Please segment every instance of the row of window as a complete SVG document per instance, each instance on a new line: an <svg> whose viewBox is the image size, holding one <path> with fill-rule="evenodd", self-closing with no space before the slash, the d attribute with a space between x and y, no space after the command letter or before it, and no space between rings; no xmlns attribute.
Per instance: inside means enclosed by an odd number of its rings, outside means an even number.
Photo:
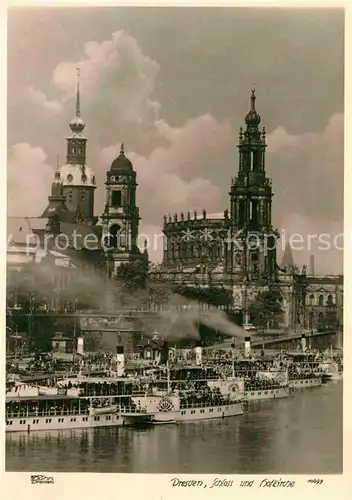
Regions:
<svg viewBox="0 0 352 500"><path fill-rule="evenodd" d="M212 245L208 247L203 247L199 244L197 245L185 245L181 248L173 245L171 245L166 249L167 257L175 259L184 257L185 258L198 257L202 254L204 256L209 256L213 258L218 258L222 256L222 246Z"/></svg>
<svg viewBox="0 0 352 500"><path fill-rule="evenodd" d="M72 147L71 150L71 154L73 155L78 154L76 155L80 155L84 154L84 150L83 152L82 148L78 147L79 148Z"/></svg>
<svg viewBox="0 0 352 500"><path fill-rule="evenodd" d="M208 411L209 413L213 413L216 409L218 411L216 412L227 411L228 411L228 407L224 407L226 408L209 408ZM205 413L205 409L201 409L200 408L199 413ZM185 415L186 414L186 410L182 410L181 413L181 415ZM196 412L196 410L192 410L191 409L190 414L195 414Z"/></svg>
<svg viewBox="0 0 352 500"><path fill-rule="evenodd" d="M273 394L278 391L270 390L272 391L263 391L263 392L264 395ZM252 396L257 395L261 395L262 393L261 391L257 392L251 392L250 395ZM244 395L247 396L248 394L248 392L245 392Z"/></svg>
<svg viewBox="0 0 352 500"><path fill-rule="evenodd" d="M58 423L63 423L66 419L61 417L59 418L58 419ZM39 419L33 419L31 424L37 424L39 423ZM11 425L13 424L13 420L7 420L5 425ZM24 419L19 421L20 424L26 424L27 421L28 420ZM52 422L52 418L47 418L45 423L47 423L47 424ZM71 419L70 417L70 422L76 422L76 417L72 417ZM107 421L111 420L111 415L105 417L106 422ZM82 421L84 422L88 421L88 417L82 417ZM95 416L94 419L96 421L100 421L100 416ZM29 425L30 421L28 421Z"/></svg>
<svg viewBox="0 0 352 500"><path fill-rule="evenodd" d="M324 302L324 295L322 295L322 294L318 296L317 301L314 294L312 294L307 297L307 301L308 305L317 305L321 307L325 305ZM330 293L327 297L326 303L329 307L329 305L333 305L333 297Z"/></svg>
<svg viewBox="0 0 352 500"><path fill-rule="evenodd" d="M313 379L313 380L297 381L298 383L302 385L303 384L307 384L312 382L314 383L318 383L318 379Z"/></svg>

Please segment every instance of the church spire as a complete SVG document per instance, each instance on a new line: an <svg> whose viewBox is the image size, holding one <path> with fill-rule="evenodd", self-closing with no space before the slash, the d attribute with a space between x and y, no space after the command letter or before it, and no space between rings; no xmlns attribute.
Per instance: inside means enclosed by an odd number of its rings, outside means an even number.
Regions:
<svg viewBox="0 0 352 500"><path fill-rule="evenodd" d="M54 184L58 185L61 184L61 177L60 170L59 159L59 155L57 155L57 161L55 173L54 178Z"/></svg>
<svg viewBox="0 0 352 500"><path fill-rule="evenodd" d="M284 253L280 268L285 269L283 268L290 269L295 266L292 253L292 248L290 242L290 240L288 239L286 244Z"/></svg>
<svg viewBox="0 0 352 500"><path fill-rule="evenodd" d="M80 74L80 70L81 69L77 68L77 86L76 103L76 116L79 117L80 117L80 91L79 82Z"/></svg>
<svg viewBox="0 0 352 500"><path fill-rule="evenodd" d="M85 123L82 119L81 117L80 100L80 87L79 82L80 84L79 76L80 78L80 71L78 67L77 69L77 81L76 102L76 115L70 123L70 127L72 132L76 136L80 135L83 131L85 127Z"/></svg>
<svg viewBox="0 0 352 500"><path fill-rule="evenodd" d="M261 117L260 116L256 110L255 104L256 100L255 89L252 89L251 94L251 101L250 110L247 115L245 119L246 125L247 123L247 127L252 128L257 128L261 121Z"/></svg>
<svg viewBox="0 0 352 500"><path fill-rule="evenodd" d="M255 89L252 89L251 98L251 111L255 111L255 104L256 98L255 93Z"/></svg>

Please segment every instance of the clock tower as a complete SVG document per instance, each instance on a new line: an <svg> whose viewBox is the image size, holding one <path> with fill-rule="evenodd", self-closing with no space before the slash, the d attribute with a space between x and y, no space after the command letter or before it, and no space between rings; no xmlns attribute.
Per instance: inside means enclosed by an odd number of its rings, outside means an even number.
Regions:
<svg viewBox="0 0 352 500"><path fill-rule="evenodd" d="M239 168L237 177L233 179L230 192L231 221L232 231L232 271L251 281L264 278L272 280L276 272L276 239L277 233L272 226L272 181L267 177L265 167L266 133L265 128L259 129L261 118L256 109L256 100L255 91L252 89L250 110L245 118L246 128L244 132L241 127L239 135Z"/></svg>
<svg viewBox="0 0 352 500"><path fill-rule="evenodd" d="M136 204L136 192L137 186L136 177L136 173L131 162L125 155L123 143L122 143L119 156L112 163L110 169L107 173L106 184L106 203L104 212L102 216L103 226L103 245L108 267L108 275L113 276L116 272L117 268L122 264L141 258L141 254L137 245L139 222L139 210Z"/></svg>

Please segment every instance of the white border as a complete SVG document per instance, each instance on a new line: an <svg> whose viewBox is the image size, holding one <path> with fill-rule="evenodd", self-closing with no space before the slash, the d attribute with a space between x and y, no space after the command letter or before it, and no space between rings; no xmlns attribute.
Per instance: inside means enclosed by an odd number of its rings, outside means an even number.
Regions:
<svg viewBox="0 0 352 500"><path fill-rule="evenodd" d="M323 500L329 498L344 499L349 497L348 485L351 481L351 421L352 409L349 387L351 375L351 324L349 305L351 298L351 261L345 250L344 261L344 279L345 283L344 296L344 368L344 475L322 476L324 480L323 485L311 485L306 482L308 476L294 475L281 477L296 481L295 487L287 489L261 488L253 487L245 490L237 487L240 479L254 479L257 484L264 475L242 476L226 476L235 480L235 486L214 491L209 489L199 490L192 488L175 488L171 486L170 479L172 475L126 474L52 473L56 485L30 485L30 473L3 473L2 483L5 487L5 498L19 498L28 500L40 498L62 499L79 498L86 500L143 498L143 500L169 500L180 497L193 499L214 496L225 499L243 498L256 499L259 495L263 498L306 498ZM304 0L298 0L294 2L278 1L244 1L240 2L218 1L152 1L148 2L124 1L119 3L110 1L94 2L88 1L30 2L12 0L7 6L39 5L46 6L137 6L234 6L283 7L346 7L345 30L345 207L344 227L345 234L352 234L351 199L348 195L352 189L352 154L351 125L346 119L351 109L352 72L350 67L352 59L352 1L344 2L311 1L307 4ZM0 170L0 201L2 205L0 226L1 230L1 276L5 277L6 269L6 162L6 119L7 111L5 70L0 80L2 113L1 118L2 160ZM0 48L2 61L6 64L6 6L1 3L0 10L1 29L0 34L1 39ZM212 482L216 475L191 475L197 479ZM4 308L6 287L4 278L1 289L1 303ZM0 422L4 428L4 402L0 407ZM5 315L1 315L1 331L5 333ZM5 364L3 355L1 359L2 379L3 384ZM1 455L2 472L4 470L4 446ZM3 349L5 353L5 335L2 334ZM183 478L187 476L179 474Z"/></svg>

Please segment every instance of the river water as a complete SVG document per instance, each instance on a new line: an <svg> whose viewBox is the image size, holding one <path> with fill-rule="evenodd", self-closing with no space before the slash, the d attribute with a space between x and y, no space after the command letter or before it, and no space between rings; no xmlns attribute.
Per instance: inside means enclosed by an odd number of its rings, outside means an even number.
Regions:
<svg viewBox="0 0 352 500"><path fill-rule="evenodd" d="M317 474L342 473L342 382L331 382L321 387L296 391L291 397L284 399L251 403L248 411L242 416L220 420L190 422L177 425L156 426L142 430L129 428L115 428L27 433L6 434L6 471L59 472L171 473L251 474L255 473L298 474Z"/></svg>

